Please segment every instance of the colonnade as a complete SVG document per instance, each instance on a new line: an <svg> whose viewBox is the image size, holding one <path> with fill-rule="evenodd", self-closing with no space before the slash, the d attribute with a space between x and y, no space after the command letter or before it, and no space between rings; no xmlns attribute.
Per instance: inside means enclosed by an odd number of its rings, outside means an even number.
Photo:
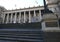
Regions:
<svg viewBox="0 0 60 42"><path fill-rule="evenodd" d="M21 12L14 12L12 13L11 11L10 13L5 13L3 14L3 23L25 23L27 22L30 23L33 22L33 20L34 20L35 23L36 21L39 22L41 20L41 11L40 10L34 10L32 12L31 11L23 11L23 12L22 11ZM34 20L35 19L37 18L38 20ZM34 15L32 16L32 15ZM33 17L34 17L34 18ZM38 18L37 17L38 17ZM28 18L28 19L27 19ZM33 18L33 19L32 19Z"/></svg>

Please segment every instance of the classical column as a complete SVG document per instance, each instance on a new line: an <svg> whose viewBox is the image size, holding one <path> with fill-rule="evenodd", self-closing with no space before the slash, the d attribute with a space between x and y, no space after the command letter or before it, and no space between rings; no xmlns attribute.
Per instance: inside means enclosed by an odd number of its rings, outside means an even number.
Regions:
<svg viewBox="0 0 60 42"><path fill-rule="evenodd" d="M24 24L26 20L26 15L24 10Z"/></svg>
<svg viewBox="0 0 60 42"><path fill-rule="evenodd" d="M29 10L29 23L31 23L31 15Z"/></svg>
<svg viewBox="0 0 60 42"><path fill-rule="evenodd" d="M36 14L34 9L34 13L33 22L34 22L38 21L36 19Z"/></svg>
<svg viewBox="0 0 60 42"><path fill-rule="evenodd" d="M43 32L44 31L46 27L45 22L44 20L41 24L42 28Z"/></svg>
<svg viewBox="0 0 60 42"><path fill-rule="evenodd" d="M42 20L41 11L40 9L39 11L39 21L41 21Z"/></svg>
<svg viewBox="0 0 60 42"><path fill-rule="evenodd" d="M11 12L11 18L10 23L12 23L13 12L12 14Z"/></svg>
<svg viewBox="0 0 60 42"><path fill-rule="evenodd" d="M16 16L17 18L17 13L15 13L15 19L14 23L16 23L16 18L17 20Z"/></svg>
<svg viewBox="0 0 60 42"><path fill-rule="evenodd" d="M36 17L36 14L34 9L34 17Z"/></svg>
<svg viewBox="0 0 60 42"><path fill-rule="evenodd" d="M7 15L9 14L6 14L6 19L5 23L7 23L7 18L8 20L7 16L8 17Z"/></svg>
<svg viewBox="0 0 60 42"><path fill-rule="evenodd" d="M7 19L6 23L9 23L9 12L7 15Z"/></svg>
<svg viewBox="0 0 60 42"><path fill-rule="evenodd" d="M5 14L3 14L3 24L5 20Z"/></svg>
<svg viewBox="0 0 60 42"><path fill-rule="evenodd" d="M21 23L21 12L19 12L19 23Z"/></svg>

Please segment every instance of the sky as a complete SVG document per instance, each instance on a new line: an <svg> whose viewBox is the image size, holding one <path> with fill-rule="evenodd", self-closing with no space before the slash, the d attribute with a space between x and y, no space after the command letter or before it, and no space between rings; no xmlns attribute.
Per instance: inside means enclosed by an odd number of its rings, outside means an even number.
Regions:
<svg viewBox="0 0 60 42"><path fill-rule="evenodd" d="M43 4L43 0L0 0L0 6L2 6L6 8L8 10L16 9L25 8L31 7L42 6Z"/></svg>

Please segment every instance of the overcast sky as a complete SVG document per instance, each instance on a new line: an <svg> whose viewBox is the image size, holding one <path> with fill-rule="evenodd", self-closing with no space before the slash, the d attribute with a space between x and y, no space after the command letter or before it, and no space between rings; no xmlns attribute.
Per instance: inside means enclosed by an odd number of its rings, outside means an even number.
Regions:
<svg viewBox="0 0 60 42"><path fill-rule="evenodd" d="M26 8L30 7L39 6L39 5L42 6L43 4L43 0L0 0L0 6L3 6L7 9L12 10L10 9L15 9L18 8L16 9L22 8Z"/></svg>

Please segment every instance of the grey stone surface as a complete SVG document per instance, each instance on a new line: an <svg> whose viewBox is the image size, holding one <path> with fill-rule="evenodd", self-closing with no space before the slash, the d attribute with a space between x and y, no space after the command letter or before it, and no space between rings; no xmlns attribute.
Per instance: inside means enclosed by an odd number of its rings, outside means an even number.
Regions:
<svg viewBox="0 0 60 42"><path fill-rule="evenodd" d="M45 32L45 42L60 42L60 32Z"/></svg>

